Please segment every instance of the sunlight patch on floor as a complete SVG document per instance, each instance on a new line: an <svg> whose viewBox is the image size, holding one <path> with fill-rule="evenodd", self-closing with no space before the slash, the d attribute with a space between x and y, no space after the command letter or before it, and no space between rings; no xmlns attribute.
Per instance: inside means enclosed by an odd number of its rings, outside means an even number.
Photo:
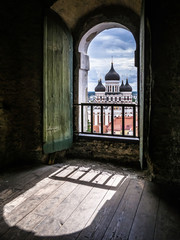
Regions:
<svg viewBox="0 0 180 240"><path fill-rule="evenodd" d="M99 212L102 211L106 212L106 203L111 200L119 187L128 178L123 175L117 174L113 174L108 172L81 167L67 165L57 170L57 171L40 181L31 188L4 206L3 215L5 222L10 226L16 226L20 229L32 232L38 236L57 236L71 234L77 232L79 232L85 228L88 228L97 217Z"/></svg>

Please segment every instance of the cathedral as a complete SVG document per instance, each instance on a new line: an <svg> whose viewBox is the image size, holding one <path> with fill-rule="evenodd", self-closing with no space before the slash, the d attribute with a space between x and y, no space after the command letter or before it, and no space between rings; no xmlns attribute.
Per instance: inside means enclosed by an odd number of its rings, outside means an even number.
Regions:
<svg viewBox="0 0 180 240"><path fill-rule="evenodd" d="M128 80L127 78L125 85L122 79L122 82L120 86L120 78L119 74L115 71L113 65L113 61L111 64L111 68L107 74L105 76L105 87L102 83L102 82L101 78L98 82L98 84L95 88L95 102L100 103L112 103L127 104L131 104L132 102L132 87L129 85Z"/></svg>
<svg viewBox="0 0 180 240"><path fill-rule="evenodd" d="M108 104L136 104L132 100L132 88L129 84L127 78L125 85L123 79L120 86L120 76L115 70L112 61L111 68L105 76L105 87L103 84L101 79L99 80L97 85L95 88L95 97L93 101L94 103L107 104L103 108L103 134L112 134L112 117L111 119L112 109ZM122 107L118 105L113 108L113 116L114 130L113 134L118 135L122 135L122 118L125 117L125 135L133 135L133 109L132 105L128 106L125 106L124 111L124 116L122 113ZM94 106L93 113L93 133L101 133L101 106ZM91 122L91 110L89 106L88 111L88 123ZM138 118L136 117L136 129L138 127ZM136 107L136 116L138 115L138 110ZM136 135L136 137L138 136L138 132Z"/></svg>

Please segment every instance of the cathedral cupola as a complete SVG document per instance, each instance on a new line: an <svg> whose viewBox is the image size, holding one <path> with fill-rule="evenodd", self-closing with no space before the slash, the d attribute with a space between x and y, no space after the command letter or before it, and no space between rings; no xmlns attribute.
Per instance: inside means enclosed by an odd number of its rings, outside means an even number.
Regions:
<svg viewBox="0 0 180 240"><path fill-rule="evenodd" d="M119 74L115 71L113 65L113 61L111 64L111 68L109 72L105 75L105 80L120 80L120 78Z"/></svg>
<svg viewBox="0 0 180 240"><path fill-rule="evenodd" d="M122 81L120 88L120 92L124 92L125 90L125 86L123 80Z"/></svg>
<svg viewBox="0 0 180 240"><path fill-rule="evenodd" d="M126 80L126 83L124 87L124 91L127 92L132 92L132 88L129 84L128 81L128 77Z"/></svg>
<svg viewBox="0 0 180 240"><path fill-rule="evenodd" d="M101 78L98 82L98 84L95 88L95 92L105 92L105 87L102 83Z"/></svg>

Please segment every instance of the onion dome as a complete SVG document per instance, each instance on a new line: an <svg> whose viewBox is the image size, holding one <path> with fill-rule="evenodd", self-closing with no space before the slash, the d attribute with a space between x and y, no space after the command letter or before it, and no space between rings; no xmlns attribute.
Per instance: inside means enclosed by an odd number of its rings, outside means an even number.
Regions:
<svg viewBox="0 0 180 240"><path fill-rule="evenodd" d="M95 92L105 92L105 87L102 83L101 78L98 82L98 84L95 88Z"/></svg>
<svg viewBox="0 0 180 240"><path fill-rule="evenodd" d="M120 92L124 92L125 90L125 86L123 82L123 81L122 79L122 83L120 87Z"/></svg>
<svg viewBox="0 0 180 240"><path fill-rule="evenodd" d="M124 91L127 92L131 92L132 91L132 87L129 85L128 80L129 79L126 79L126 83L124 87Z"/></svg>
<svg viewBox="0 0 180 240"><path fill-rule="evenodd" d="M111 68L109 72L105 75L105 80L120 80L120 77L118 73L114 70L113 63L111 63Z"/></svg>

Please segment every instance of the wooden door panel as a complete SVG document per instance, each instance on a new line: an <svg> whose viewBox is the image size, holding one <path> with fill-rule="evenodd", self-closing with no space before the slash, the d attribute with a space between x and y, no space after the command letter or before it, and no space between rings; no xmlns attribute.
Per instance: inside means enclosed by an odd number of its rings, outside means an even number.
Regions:
<svg viewBox="0 0 180 240"><path fill-rule="evenodd" d="M66 149L70 147L72 143L73 134L72 125L72 111L73 109L72 104L73 104L72 93L72 38L70 33L64 25L57 16L54 16L51 12L45 17L44 36L44 140L44 152L49 153L59 151Z"/></svg>

